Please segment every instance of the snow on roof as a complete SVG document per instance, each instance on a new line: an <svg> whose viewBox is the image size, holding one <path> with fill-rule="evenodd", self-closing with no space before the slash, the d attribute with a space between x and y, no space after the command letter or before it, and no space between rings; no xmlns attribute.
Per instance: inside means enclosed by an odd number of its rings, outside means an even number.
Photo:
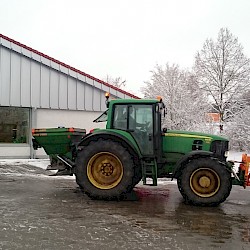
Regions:
<svg viewBox="0 0 250 250"><path fill-rule="evenodd" d="M52 61L57 64L65 67L77 73L87 77L106 86L126 95L132 97L130 98L140 99L139 97L132 94L119 88L101 80L90 75L71 66L53 58L34 49L25 45L10 38L0 33L0 38L4 39L14 44L32 52L47 59Z"/></svg>

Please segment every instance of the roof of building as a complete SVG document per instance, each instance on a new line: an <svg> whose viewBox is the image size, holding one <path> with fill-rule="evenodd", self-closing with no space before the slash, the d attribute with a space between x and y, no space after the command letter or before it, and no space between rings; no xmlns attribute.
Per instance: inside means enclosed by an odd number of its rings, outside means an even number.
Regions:
<svg viewBox="0 0 250 250"><path fill-rule="evenodd" d="M60 61L49 56L32 48L25 45L6 36L0 33L0 38L2 38L14 44L32 52L47 59L52 61L57 64L65 67L77 73L87 77L106 86L126 95L132 97L130 98L140 99L139 97L132 94L119 88L101 80L88 74L73 67Z"/></svg>

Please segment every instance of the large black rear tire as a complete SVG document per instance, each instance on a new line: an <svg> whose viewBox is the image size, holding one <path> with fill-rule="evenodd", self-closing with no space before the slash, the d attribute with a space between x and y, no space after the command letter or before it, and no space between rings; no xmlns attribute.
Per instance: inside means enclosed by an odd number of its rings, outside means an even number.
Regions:
<svg viewBox="0 0 250 250"><path fill-rule="evenodd" d="M177 180L179 190L186 202L201 206L216 206L225 201L229 195L232 187L231 173L227 170L225 166L215 159L208 158L192 159L182 170L181 176Z"/></svg>
<svg viewBox="0 0 250 250"><path fill-rule="evenodd" d="M85 193L92 198L97 199L106 199L110 200L117 199L122 199L126 194L132 190L135 184L134 177L135 179L135 168L133 160L127 149L117 142L111 140L99 139L97 141L93 141L87 146L80 151L78 153L76 161L76 182Z"/></svg>

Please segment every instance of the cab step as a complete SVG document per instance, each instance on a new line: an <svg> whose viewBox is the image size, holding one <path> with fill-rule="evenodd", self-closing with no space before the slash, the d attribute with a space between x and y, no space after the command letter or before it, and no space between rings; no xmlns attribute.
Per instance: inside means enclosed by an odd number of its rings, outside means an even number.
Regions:
<svg viewBox="0 0 250 250"><path fill-rule="evenodd" d="M144 161L142 169L142 175L143 185L146 185L157 186L157 164L155 158L154 160L146 161ZM152 184L147 184L147 177L150 178L152 178L153 182Z"/></svg>

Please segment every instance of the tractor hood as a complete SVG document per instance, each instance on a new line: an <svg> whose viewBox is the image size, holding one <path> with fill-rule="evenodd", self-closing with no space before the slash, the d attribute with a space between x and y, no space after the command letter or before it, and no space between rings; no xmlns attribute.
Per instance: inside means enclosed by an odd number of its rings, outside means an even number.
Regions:
<svg viewBox="0 0 250 250"><path fill-rule="evenodd" d="M168 130L164 135L168 137L178 137L191 138L202 139L208 142L214 141L215 140L224 141L228 141L228 139L224 137L221 136L204 133L199 132L185 131L172 130Z"/></svg>
<svg viewBox="0 0 250 250"><path fill-rule="evenodd" d="M225 159L226 152L228 151L229 141L225 138L221 136L213 135L204 133L185 131L168 130L163 136L163 151L167 154L166 157L171 160L173 157L172 161L175 162L181 157L186 154L192 151L209 151L214 153L214 155L220 159Z"/></svg>

